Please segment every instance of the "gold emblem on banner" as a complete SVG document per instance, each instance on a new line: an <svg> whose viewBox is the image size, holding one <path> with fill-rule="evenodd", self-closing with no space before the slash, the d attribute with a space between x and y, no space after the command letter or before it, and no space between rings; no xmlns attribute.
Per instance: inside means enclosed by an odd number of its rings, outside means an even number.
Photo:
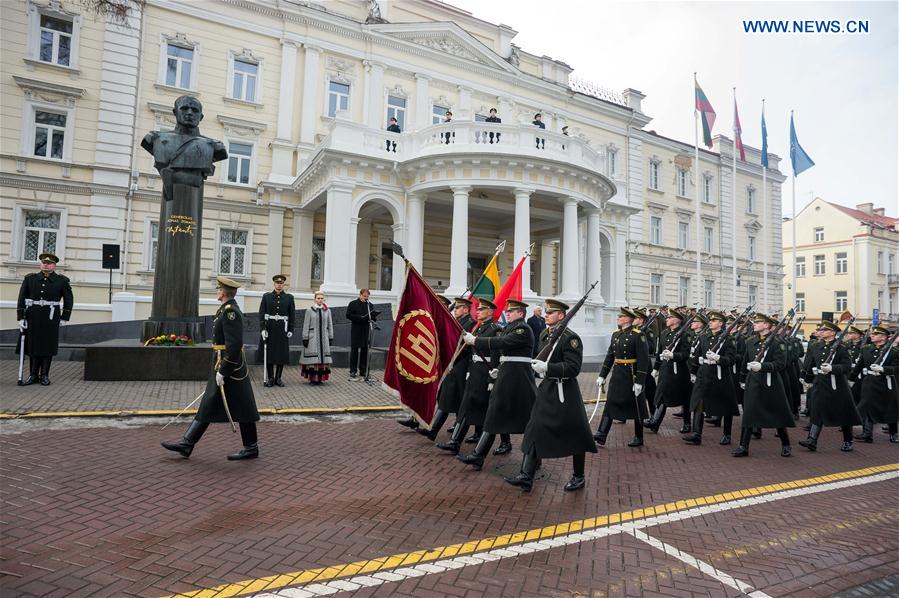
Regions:
<svg viewBox="0 0 899 598"><path fill-rule="evenodd" d="M395 359L398 370L403 377L414 382L425 384L433 382L437 379L438 375L439 348L437 342L436 326L430 313L425 310L413 310L403 316L398 325L395 349Z"/></svg>

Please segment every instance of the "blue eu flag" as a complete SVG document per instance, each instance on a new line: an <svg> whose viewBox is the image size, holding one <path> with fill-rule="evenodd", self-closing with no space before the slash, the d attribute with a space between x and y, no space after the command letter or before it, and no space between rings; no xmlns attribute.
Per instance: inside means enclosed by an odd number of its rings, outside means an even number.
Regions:
<svg viewBox="0 0 899 598"><path fill-rule="evenodd" d="M815 164L812 160L799 144L796 134L792 113L791 112L790 131L790 154L794 176L797 176Z"/></svg>

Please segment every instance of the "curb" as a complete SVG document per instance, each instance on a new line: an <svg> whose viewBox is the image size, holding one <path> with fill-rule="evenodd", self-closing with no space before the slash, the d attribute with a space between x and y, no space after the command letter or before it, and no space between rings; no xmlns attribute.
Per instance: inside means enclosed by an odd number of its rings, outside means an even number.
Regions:
<svg viewBox="0 0 899 598"><path fill-rule="evenodd" d="M178 410L125 410L123 411L86 411L6 413L0 413L0 420L51 418L99 417L171 417L179 414L186 415L195 415L198 410L189 410L182 412ZM257 409L260 415L322 415L348 413L369 413L400 411L404 408L400 406L354 406L356 407L318 408Z"/></svg>

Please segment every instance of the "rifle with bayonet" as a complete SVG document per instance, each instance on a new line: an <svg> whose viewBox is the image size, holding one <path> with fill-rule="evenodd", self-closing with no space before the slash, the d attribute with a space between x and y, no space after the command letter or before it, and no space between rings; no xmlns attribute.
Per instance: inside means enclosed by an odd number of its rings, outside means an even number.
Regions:
<svg viewBox="0 0 899 598"><path fill-rule="evenodd" d="M567 312L565 316L557 325L553 326L547 342L538 354L535 359L539 361L548 361L552 354L557 344L573 318L581 308L587 299L590 293L598 283L596 280L589 288L582 298L572 307Z"/></svg>
<svg viewBox="0 0 899 598"><path fill-rule="evenodd" d="M765 358L773 340L777 337L780 331L786 326L788 321L792 319L795 314L795 307L789 310L767 336L759 345L754 359L752 360L755 362L762 363Z"/></svg>
<svg viewBox="0 0 899 598"><path fill-rule="evenodd" d="M712 353L718 354L724 343L727 338L732 335L733 330L739 325L741 325L743 319L748 317L754 307L754 303L746 307L744 311L729 325L725 329L724 334L720 335L713 346L709 348Z"/></svg>

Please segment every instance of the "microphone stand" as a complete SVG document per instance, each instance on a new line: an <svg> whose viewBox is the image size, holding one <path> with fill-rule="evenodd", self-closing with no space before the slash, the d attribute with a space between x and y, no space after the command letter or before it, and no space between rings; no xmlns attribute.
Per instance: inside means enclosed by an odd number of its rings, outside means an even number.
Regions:
<svg viewBox="0 0 899 598"><path fill-rule="evenodd" d="M373 341L374 331L377 329L372 318L371 302L369 297L369 300L365 301L366 305L368 320L368 326L369 328L366 343L366 363L363 381L371 387L375 383L370 377L371 349Z"/></svg>

